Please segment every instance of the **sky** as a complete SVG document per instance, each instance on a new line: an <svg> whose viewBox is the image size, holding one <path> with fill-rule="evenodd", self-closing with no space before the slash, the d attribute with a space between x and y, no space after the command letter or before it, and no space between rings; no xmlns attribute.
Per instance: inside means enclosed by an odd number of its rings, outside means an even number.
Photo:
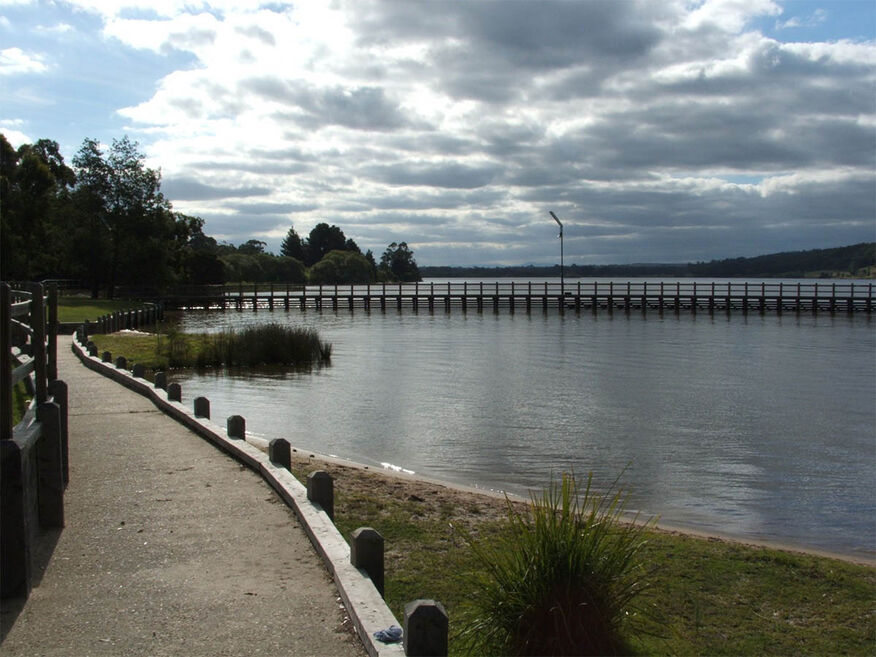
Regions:
<svg viewBox="0 0 876 657"><path fill-rule="evenodd" d="M871 0L764 0L394 1L121 0L0 0L0 130L15 147L44 138L56 140L69 164L86 137L108 145L126 135L138 143L150 167L161 170L162 190L177 211L204 218L206 234L235 245L257 238L276 254L290 226L305 237L319 221L335 225L378 258L389 243L406 241L420 265L555 264L560 260L560 240L550 210L564 223L564 263L589 264L702 261L876 241L876 3Z"/></svg>

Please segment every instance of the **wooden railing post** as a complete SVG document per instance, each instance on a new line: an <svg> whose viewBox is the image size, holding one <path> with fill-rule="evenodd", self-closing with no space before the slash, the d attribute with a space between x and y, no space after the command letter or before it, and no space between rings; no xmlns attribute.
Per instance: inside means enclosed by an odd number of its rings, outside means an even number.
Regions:
<svg viewBox="0 0 876 657"><path fill-rule="evenodd" d="M11 292L8 283L1 283L0 288L0 376L3 376L0 380L0 440L10 440L12 436L12 381L11 374L12 368L11 345Z"/></svg>
<svg viewBox="0 0 876 657"><path fill-rule="evenodd" d="M38 405L47 401L47 375L45 311L42 284L35 283L31 285L32 294L31 303L31 326L32 332L31 337L33 349L35 389L36 393L35 398Z"/></svg>
<svg viewBox="0 0 876 657"><path fill-rule="evenodd" d="M57 284L54 283L49 286L48 293L48 343L47 366L47 381L53 381L58 378L57 357L58 312L58 291Z"/></svg>

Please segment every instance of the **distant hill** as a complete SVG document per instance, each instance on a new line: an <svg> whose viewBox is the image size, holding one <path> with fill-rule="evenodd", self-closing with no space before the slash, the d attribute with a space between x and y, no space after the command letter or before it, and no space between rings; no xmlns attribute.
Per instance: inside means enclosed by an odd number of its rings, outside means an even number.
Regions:
<svg viewBox="0 0 876 657"><path fill-rule="evenodd" d="M778 253L748 258L738 258L692 263L653 263L618 265L566 265L565 274L568 278L586 277L618 278L627 277L650 277L654 276L730 278L734 277L761 278L783 277L788 278L876 278L876 241L834 248ZM507 278L560 277L560 265L542 266L527 265L523 266L484 267L419 266L423 278Z"/></svg>

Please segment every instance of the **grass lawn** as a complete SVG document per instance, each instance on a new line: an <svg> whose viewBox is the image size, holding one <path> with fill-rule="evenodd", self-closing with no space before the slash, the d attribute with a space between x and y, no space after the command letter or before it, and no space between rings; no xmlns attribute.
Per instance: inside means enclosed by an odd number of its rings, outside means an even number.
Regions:
<svg viewBox="0 0 876 657"><path fill-rule="evenodd" d="M132 310L142 307L141 303L133 301L116 299L112 300L100 299L93 299L85 297L79 297L59 296L58 303L58 321L66 323L81 322L86 320L95 321L101 316L121 310Z"/></svg>
<svg viewBox="0 0 876 657"><path fill-rule="evenodd" d="M643 600L651 612L639 621L643 632L630 638L634 652L641 655L874 655L874 609L876 601L876 568L838 560L650 529L641 564L651 585ZM346 538L359 526L372 526L384 536L386 553L385 599L401 622L404 604L420 597L439 600L448 611L451 627L450 654L460 654L461 646L453 631L459 629L479 564L461 537L468 535L493 540L503 528L504 500L407 478L398 478L367 470L317 461L299 452L294 454L293 471L302 482L313 469L328 470L335 480L335 523Z"/></svg>

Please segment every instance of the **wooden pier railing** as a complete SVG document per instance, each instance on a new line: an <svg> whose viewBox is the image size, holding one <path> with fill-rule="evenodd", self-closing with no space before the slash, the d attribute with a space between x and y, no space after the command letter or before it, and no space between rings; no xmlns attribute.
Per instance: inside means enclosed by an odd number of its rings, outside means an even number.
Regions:
<svg viewBox="0 0 876 657"><path fill-rule="evenodd" d="M0 283L0 598L27 597L32 585L33 562L36 545L42 538L43 530L64 527L63 494L69 477L67 439L67 387L57 376L57 288L50 285L47 297L42 284L29 284L26 289L13 289L6 283ZM33 399L23 418L13 426L13 388L23 382Z"/></svg>
<svg viewBox="0 0 876 657"><path fill-rule="evenodd" d="M205 286L180 289L162 297L166 307L181 309L257 310L262 309L373 309L450 310L473 311L546 312L636 310L640 311L776 313L789 312L873 312L873 283L836 282L789 283L783 282L727 282L713 283L674 281L670 283L655 281L618 282L578 281L563 284L556 282L478 282L414 283L358 285L239 285L237 289L220 286Z"/></svg>

